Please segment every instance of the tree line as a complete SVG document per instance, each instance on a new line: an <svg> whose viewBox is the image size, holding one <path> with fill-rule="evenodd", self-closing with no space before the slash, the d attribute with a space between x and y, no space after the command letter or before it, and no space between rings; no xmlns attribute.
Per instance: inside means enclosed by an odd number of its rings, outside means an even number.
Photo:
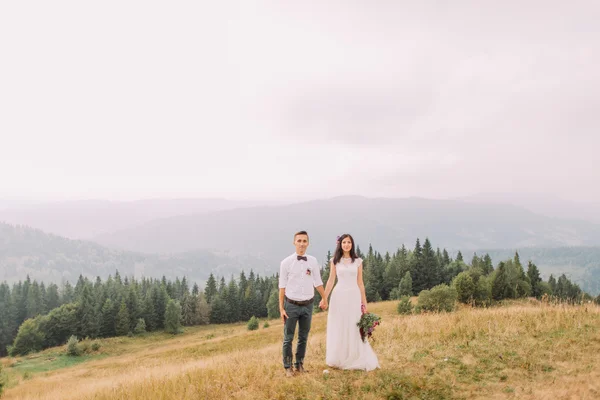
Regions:
<svg viewBox="0 0 600 400"><path fill-rule="evenodd" d="M278 274L268 277L242 271L237 278L210 275L203 290L196 283L191 287L186 278L172 280L143 278L139 280L121 276L118 271L104 281L99 277L92 281L81 276L73 287L68 281L60 288L54 284L45 285L29 278L10 287L7 283L0 284L0 356L23 354L66 343L70 336L97 338L130 335L163 330L174 333L178 332L181 326L247 321L253 316L275 318L279 317L278 298ZM552 275L547 282L543 281L535 264L528 262L526 272L516 252L513 259L502 261L494 268L490 255L474 255L468 265L460 252L453 259L446 250L434 249L427 238L423 244L417 239L415 248L408 250L404 245L394 253L381 254L370 247L365 255L357 248L358 257L363 258L366 295L369 302L398 299L404 295L415 295L440 285L452 285L457 289L459 301L476 305L487 305L499 300L532 296L540 298L545 295L569 301L580 301L585 294L563 274L556 280ZM329 276L329 261L322 266L322 278L325 283ZM315 306L321 300L316 292Z"/></svg>

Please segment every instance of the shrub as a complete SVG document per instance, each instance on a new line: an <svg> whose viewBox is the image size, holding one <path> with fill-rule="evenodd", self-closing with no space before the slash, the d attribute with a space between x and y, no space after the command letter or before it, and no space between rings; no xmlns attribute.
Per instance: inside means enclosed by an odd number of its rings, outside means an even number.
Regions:
<svg viewBox="0 0 600 400"><path fill-rule="evenodd" d="M408 315L406 314L412 314L413 308L413 306L410 300L410 297L406 296L401 296L399 304L398 302L397 311L400 314Z"/></svg>
<svg viewBox="0 0 600 400"><path fill-rule="evenodd" d="M449 312L454 311L456 302L458 295L456 289L443 284L439 284L430 290L424 290L420 292L418 299L418 308L420 311L443 312Z"/></svg>
<svg viewBox="0 0 600 400"><path fill-rule="evenodd" d="M408 271L407 271L404 276L401 280L398 287L399 291L399 297L402 296L413 296L412 279L410 272Z"/></svg>
<svg viewBox="0 0 600 400"><path fill-rule="evenodd" d="M134 333L138 335L146 332L146 324L144 319L143 318L139 318L134 329Z"/></svg>
<svg viewBox="0 0 600 400"><path fill-rule="evenodd" d="M259 320L254 316L253 315L249 321L248 320L247 326L248 330L257 330L259 327Z"/></svg>
<svg viewBox="0 0 600 400"><path fill-rule="evenodd" d="M269 325L268 321L265 321L264 326L263 324L263 328L269 328L270 325Z"/></svg>
<svg viewBox="0 0 600 400"><path fill-rule="evenodd" d="M78 356L82 353L78 345L79 342L76 336L72 335L69 339L67 343L67 355L72 356Z"/></svg>
<svg viewBox="0 0 600 400"><path fill-rule="evenodd" d="M469 304L473 301L475 296L476 286L469 272L465 271L460 273L453 279L452 284L457 293L457 297L458 301L462 303Z"/></svg>
<svg viewBox="0 0 600 400"><path fill-rule="evenodd" d="M80 354L89 354L91 351L91 343L87 341L81 341L80 344Z"/></svg>
<svg viewBox="0 0 600 400"><path fill-rule="evenodd" d="M91 347L92 351L96 352L97 351L101 348L101 346L99 342L96 341L92 343Z"/></svg>
<svg viewBox="0 0 600 400"><path fill-rule="evenodd" d="M400 297L400 293L399 288L394 288L390 291L389 298L391 300L399 300L401 296Z"/></svg>
<svg viewBox="0 0 600 400"><path fill-rule="evenodd" d="M169 300L166 308L165 315L165 331L169 333L176 334L182 332L181 327L181 307L179 303L173 300Z"/></svg>
<svg viewBox="0 0 600 400"><path fill-rule="evenodd" d="M2 395L3 390L5 383L4 376L2 370L2 364L0 364L0 398Z"/></svg>

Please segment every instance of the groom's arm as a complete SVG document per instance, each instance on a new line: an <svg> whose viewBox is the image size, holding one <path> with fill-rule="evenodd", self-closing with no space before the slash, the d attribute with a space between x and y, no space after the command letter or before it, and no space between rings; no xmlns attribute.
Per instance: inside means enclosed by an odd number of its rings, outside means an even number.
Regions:
<svg viewBox="0 0 600 400"><path fill-rule="evenodd" d="M280 314L284 323L285 323L288 316L285 310L284 305L285 289L287 285L288 276L288 272L284 265L283 261L280 266L279 285L279 306Z"/></svg>
<svg viewBox="0 0 600 400"><path fill-rule="evenodd" d="M284 323L285 323L288 316L285 310L284 306L285 288L280 288L279 291L279 306L280 314Z"/></svg>
<svg viewBox="0 0 600 400"><path fill-rule="evenodd" d="M313 284L315 288L320 295L322 300L322 302L324 305L323 309L326 309L328 304L327 299L323 286L323 284L320 273L320 269L318 265L316 265L313 269Z"/></svg>
<svg viewBox="0 0 600 400"><path fill-rule="evenodd" d="M327 297L326 299L325 292L323 286L324 285L321 285L315 288L321 296L323 304L324 304L324 308L325 310L328 306Z"/></svg>

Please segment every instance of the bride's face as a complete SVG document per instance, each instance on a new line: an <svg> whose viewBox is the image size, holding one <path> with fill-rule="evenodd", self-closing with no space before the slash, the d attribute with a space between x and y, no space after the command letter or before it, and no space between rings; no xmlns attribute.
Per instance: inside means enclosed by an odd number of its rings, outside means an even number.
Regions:
<svg viewBox="0 0 600 400"><path fill-rule="evenodd" d="M352 242L350 238L348 237L347 237L343 239L341 246L343 251L346 252L350 252L350 251L352 248Z"/></svg>

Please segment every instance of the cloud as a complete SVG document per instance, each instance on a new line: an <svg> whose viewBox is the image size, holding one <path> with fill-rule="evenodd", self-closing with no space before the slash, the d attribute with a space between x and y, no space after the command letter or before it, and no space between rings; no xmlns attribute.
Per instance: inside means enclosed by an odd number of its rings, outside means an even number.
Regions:
<svg viewBox="0 0 600 400"><path fill-rule="evenodd" d="M0 49L8 61L0 66L0 133L3 145L0 160L1 195L45 194L92 197L129 197L201 195L243 197L303 197L345 194L416 195L437 197L466 195L486 191L544 191L577 199L600 199L600 189L589 183L600 180L594 149L600 145L597 111L600 107L600 33L597 27L600 8L596 1L504 3L499 4L465 1L442 4L438 2L223 2L216 4L185 2L167 6L140 2L107 2L97 5L69 2L51 6L41 4L37 14L16 3L0 5L0 38ZM297 195L297 185L307 188Z"/></svg>

